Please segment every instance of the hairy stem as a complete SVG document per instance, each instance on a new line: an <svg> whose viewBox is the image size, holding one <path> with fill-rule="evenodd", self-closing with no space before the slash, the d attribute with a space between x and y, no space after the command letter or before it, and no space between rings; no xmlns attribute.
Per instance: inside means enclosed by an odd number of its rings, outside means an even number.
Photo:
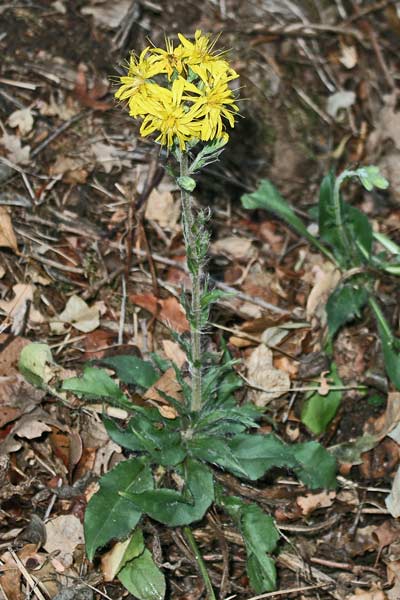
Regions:
<svg viewBox="0 0 400 600"><path fill-rule="evenodd" d="M216 600L216 596L215 596L211 581L205 564L198 547L192 532L189 526L185 526L183 529L184 534L189 546L193 553L202 578L204 582L207 593L207 600Z"/></svg>
<svg viewBox="0 0 400 600"><path fill-rule="evenodd" d="M191 264L189 269L192 286L191 311L190 327L191 329L191 350L192 354L191 367L192 391L192 409L199 412L202 402L202 380L201 321L201 303L203 271L202 259L198 257L198 252L195 225L195 217L193 213L190 195L187 191L181 188L182 212L184 237L186 248L186 252ZM188 175L188 155L182 151L180 163L180 176L184 177Z"/></svg>

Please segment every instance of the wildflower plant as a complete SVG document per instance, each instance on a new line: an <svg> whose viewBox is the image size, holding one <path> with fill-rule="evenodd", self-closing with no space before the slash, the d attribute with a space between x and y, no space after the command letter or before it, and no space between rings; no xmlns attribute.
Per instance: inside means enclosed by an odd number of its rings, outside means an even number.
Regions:
<svg viewBox="0 0 400 600"><path fill-rule="evenodd" d="M195 210L191 193L196 187L195 174L218 158L229 138L227 130L234 126L238 109L235 91L231 87L239 76L229 64L226 53L215 51L216 40L198 30L192 41L180 34L178 46L167 38L165 48L148 47L138 56L131 54L126 75L122 76L116 98L127 106L132 117L139 120L141 137L151 136L180 167L169 169L181 190L182 226L192 290L182 292L182 300L190 326L190 341L171 332L185 351L189 368L188 377L174 364L154 354L149 362L134 356L115 356L103 359L101 365L114 370L125 391L104 369L87 364L82 376L65 380L56 392L101 399L128 412L129 418L124 427L104 413L103 421L110 438L126 450L128 457L100 479L98 491L90 498L85 515L85 534L87 554L91 561L97 551L116 539L120 541L113 547L111 579L115 575L133 595L141 600L162 600L167 592L160 557L157 563L147 546L142 527L148 517L170 527L181 528L203 580L206 598L216 600L215 591L190 525L201 521L212 506L229 516L243 536L250 582L257 594L276 589L276 575L273 554L277 548L279 534L272 517L257 506L232 495L214 476L216 469L227 471L240 479L255 482L273 467L289 469L305 484L312 488L335 487L335 461L325 449L316 442L287 445L277 435L257 433L263 411L248 402L238 403L235 393L243 384L225 347L213 354L205 350L204 337L208 329L210 306L223 295L210 287L206 269L206 260L210 235L207 228L210 210ZM142 392L155 385L162 373L172 365L184 397L181 402L159 390L160 394L173 410L166 412L151 406L137 406L129 397L129 391ZM31 360L36 351L31 345L21 358L21 368L28 379L41 380L40 360Z"/></svg>

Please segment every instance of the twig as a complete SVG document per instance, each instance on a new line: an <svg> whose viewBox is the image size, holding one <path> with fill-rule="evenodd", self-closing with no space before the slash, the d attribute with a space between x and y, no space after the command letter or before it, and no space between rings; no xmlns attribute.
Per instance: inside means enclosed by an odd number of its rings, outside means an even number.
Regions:
<svg viewBox="0 0 400 600"><path fill-rule="evenodd" d="M291 392L307 392L311 391L318 392L319 387L317 386L292 387L288 389L286 388L272 388L268 389L248 380L243 374L239 373L237 374L253 389L263 392L267 393L278 392L286 393ZM328 386L330 391L343 391L355 389L364 391L368 389L367 386L354 384L356 385L340 386Z"/></svg>

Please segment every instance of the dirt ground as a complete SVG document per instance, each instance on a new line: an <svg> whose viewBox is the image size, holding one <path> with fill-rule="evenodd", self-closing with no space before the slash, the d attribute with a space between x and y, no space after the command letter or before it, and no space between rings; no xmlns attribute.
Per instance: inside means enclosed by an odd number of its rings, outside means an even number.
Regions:
<svg viewBox="0 0 400 600"><path fill-rule="evenodd" d="M70 406L24 382L17 369L18 355L29 340L48 343L65 377L78 373L86 362L106 355L129 353L145 356L154 351L169 358L178 352L165 323L184 333L188 328L179 303L181 285L187 284L177 190L160 165L157 147L148 139L139 139L137 125L112 97L130 50L139 51L149 44L163 45L164 36L193 35L196 29L220 35L218 46L230 49L230 61L240 75L240 116L221 160L203 172L196 190L197 204L213 209L210 277L241 292L213 308L210 347L215 349L223 337L245 376L248 358L261 347L264 331L301 320L305 326L290 329L273 344L273 369L284 371L296 389L321 376L328 364L322 349L326 323L324 308L333 279L329 264L280 220L262 211L244 211L240 201L241 194L255 190L261 178L268 177L302 217L317 202L319 182L328 170L363 164L378 164L391 183L389 190L368 193L353 185L345 187L345 197L369 216L375 228L400 243L400 114L398 107L400 32L400 3L393 1L341 0L207 0L200 2L177 0L4 0L0 7L0 308L2 319L0 343L0 598L114 599L131 598L117 580L106 581L100 552L93 565L85 557L82 530L84 510L98 477L122 459L121 448L109 441L100 419L101 409L77 401ZM400 422L400 395L388 385L373 317L366 311L361 319L342 329L335 343L335 360L345 389L340 410L319 442L330 448L374 434L374 447L340 462L338 491L310 493L289 473L274 471L255 486L239 485L220 472L224 485L243 497L255 499L275 518L282 535L277 562L280 592L258 598L400 600L400 525L384 504L399 464L399 444L387 434ZM195 527L195 534L217 590L224 579L219 598L253 599L245 571L245 549L228 521L216 512ZM145 530L169 578L168 599L197 600L205 597L202 583L179 529L171 532L149 521ZM263 430L275 430L288 442L314 439L299 420L304 393L288 392L270 402ZM379 297L395 331L399 334L399 287L395 277L380 282ZM69 314L64 313L67 302L78 297L82 303ZM242 396L257 398L260 392L243 387Z"/></svg>

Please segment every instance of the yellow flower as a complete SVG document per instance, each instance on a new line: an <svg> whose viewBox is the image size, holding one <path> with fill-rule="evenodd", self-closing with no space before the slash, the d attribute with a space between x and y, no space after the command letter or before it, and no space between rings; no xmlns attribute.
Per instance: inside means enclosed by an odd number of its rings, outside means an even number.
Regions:
<svg viewBox="0 0 400 600"><path fill-rule="evenodd" d="M236 79L238 75L229 65L227 61L221 58L222 53L216 54L212 52L218 38L217 36L212 42L209 35L203 35L200 29L195 32L195 41L191 42L181 34L177 34L184 49L184 54L185 64L189 66L205 83L208 79L208 74L216 78L226 77L230 79Z"/></svg>
<svg viewBox="0 0 400 600"><path fill-rule="evenodd" d="M196 110L197 116L202 118L201 125L201 140L206 141L223 137L224 129L223 117L227 120L230 125L233 129L235 121L234 116L238 109L232 92L225 80L215 80L212 85L205 85L200 89L190 83L186 83L186 89L196 95L194 96L184 96L184 99L192 101L192 108Z"/></svg>
<svg viewBox="0 0 400 600"><path fill-rule="evenodd" d="M178 78L173 82L171 90L164 88L160 88L160 93L156 96L141 99L143 112L147 113L143 120L140 131L141 135L145 137L155 132L159 132L156 141L170 149L177 141L181 150L185 150L186 142L194 138L199 137L200 129L200 123L196 120L197 114L197 109L193 107L189 109L181 102L183 93L186 83L183 78Z"/></svg>
<svg viewBox="0 0 400 600"><path fill-rule="evenodd" d="M141 52L139 60L133 53L130 58L129 67L127 76L120 77L121 86L120 87L115 94L116 98L122 101L130 98L135 94L144 92L149 84L149 80L159 73L160 73L159 67L154 63L154 57L150 56L146 56L149 50L149 46Z"/></svg>
<svg viewBox="0 0 400 600"><path fill-rule="evenodd" d="M183 64L182 60L184 52L184 48L181 44L175 48L172 41L166 37L165 42L166 49L158 48L151 49L152 54L156 55L153 60L160 70L160 73L166 73L170 81L175 69L179 75L183 70Z"/></svg>

